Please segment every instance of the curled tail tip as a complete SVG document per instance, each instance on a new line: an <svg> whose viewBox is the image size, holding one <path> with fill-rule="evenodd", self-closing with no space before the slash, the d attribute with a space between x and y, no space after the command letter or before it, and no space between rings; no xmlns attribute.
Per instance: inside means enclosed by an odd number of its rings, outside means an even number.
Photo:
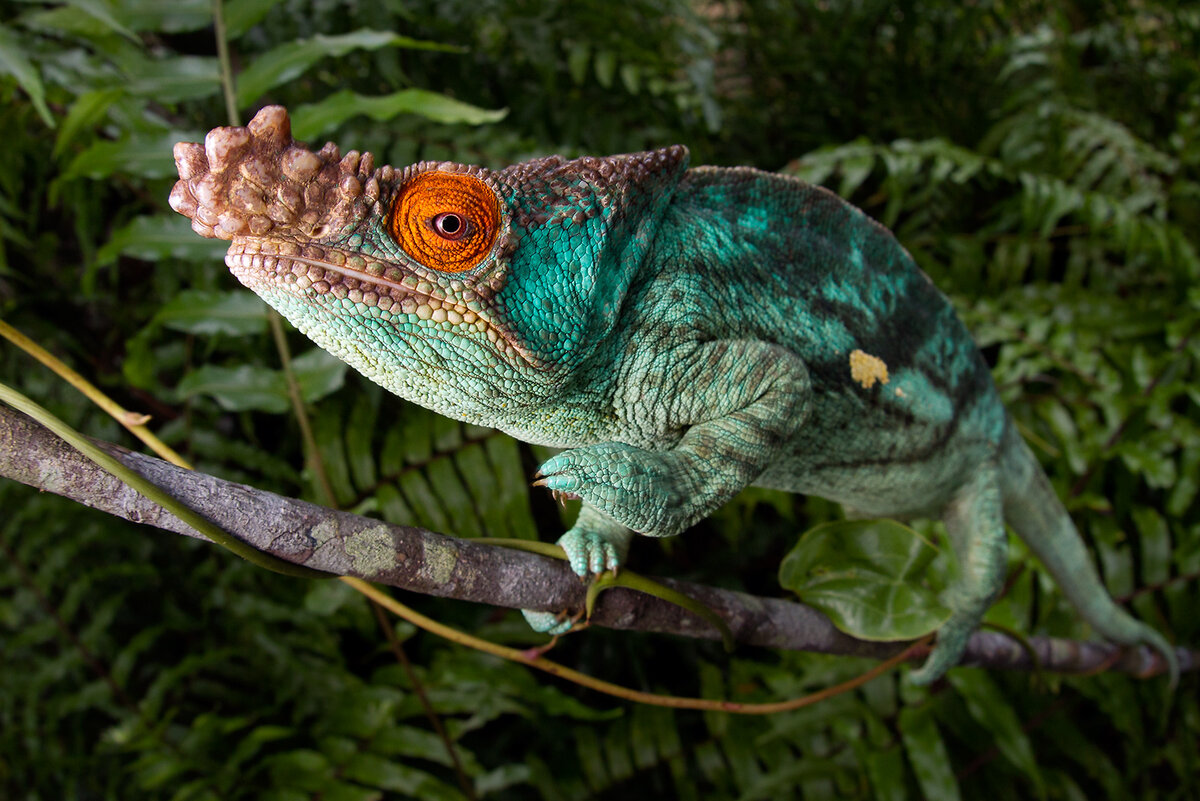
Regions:
<svg viewBox="0 0 1200 801"><path fill-rule="evenodd" d="M1168 691L1173 694L1178 686L1180 675L1180 663L1176 649L1157 631L1150 629L1146 644L1155 650L1159 652L1165 662L1168 679Z"/></svg>

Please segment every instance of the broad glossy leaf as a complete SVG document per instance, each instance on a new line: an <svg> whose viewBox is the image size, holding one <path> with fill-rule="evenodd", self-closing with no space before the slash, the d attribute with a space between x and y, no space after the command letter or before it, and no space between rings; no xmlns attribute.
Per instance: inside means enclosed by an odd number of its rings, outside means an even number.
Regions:
<svg viewBox="0 0 1200 801"><path fill-rule="evenodd" d="M624 781L631 777L634 769L630 750L627 720L622 719L613 723L608 729L604 739L604 749L611 779L614 783Z"/></svg>
<svg viewBox="0 0 1200 801"><path fill-rule="evenodd" d="M69 145L73 143L82 131L95 127L103 118L113 104L124 95L124 90L117 88L112 88L86 92L80 95L70 107L56 137L53 152L54 157L58 158Z"/></svg>
<svg viewBox="0 0 1200 801"><path fill-rule="evenodd" d="M98 252L96 258L98 266L105 266L114 262L119 255L150 261L174 258L203 263L220 263L229 244L220 240L206 239L195 234L188 218L172 213L136 217L120 229L116 230ZM265 307L258 301L261 315ZM250 293L238 293L254 298Z"/></svg>
<svg viewBox="0 0 1200 801"><path fill-rule="evenodd" d="M362 29L350 33L330 36L319 34L309 38L286 43L258 56L237 76L237 101L240 108L250 106L265 92L271 88L297 78L318 61L327 57L340 57L355 50L374 50L383 47L399 47L429 50L454 51L458 48L431 42L419 40L385 31Z"/></svg>
<svg viewBox="0 0 1200 801"><path fill-rule="evenodd" d="M995 745L1009 762L1015 767L1031 782L1039 797L1045 798L1045 786L1029 738L1022 728L1022 722L997 685L983 671L954 671L946 676L964 701L971 717L991 734Z"/></svg>
<svg viewBox="0 0 1200 801"><path fill-rule="evenodd" d="M189 397L200 394L211 396L223 408L232 411L257 410L280 414L291 408L285 378L281 370L248 365L231 368L212 365L206 365L188 374L179 384L177 390L182 397ZM293 360L292 366L305 401L312 402L340 388L347 365L315 348Z"/></svg>
<svg viewBox="0 0 1200 801"><path fill-rule="evenodd" d="M198 30L212 25L212 0L171 0L167 2L160 0L122 0L114 5L113 16L130 31L151 31L163 33L175 33Z"/></svg>
<svg viewBox="0 0 1200 801"><path fill-rule="evenodd" d="M909 797L907 790L908 785L902 750L894 746L880 750L867 748L862 746L860 758L877 801L906 801Z"/></svg>
<svg viewBox="0 0 1200 801"><path fill-rule="evenodd" d="M351 476L356 487L362 490L370 491L378 482L375 455L372 448L372 439L376 433L380 403L380 393L374 390L361 392L356 399L349 417L346 421L343 437Z"/></svg>
<svg viewBox="0 0 1200 801"><path fill-rule="evenodd" d="M909 762L916 776L924 798L942 801L957 801L962 797L942 738L928 705L917 707L905 707L899 715L899 725L901 736Z"/></svg>
<svg viewBox="0 0 1200 801"><path fill-rule="evenodd" d="M616 69L616 54L608 50L601 50L596 53L594 61L594 69L597 80L602 87L606 89L611 87Z"/></svg>
<svg viewBox="0 0 1200 801"><path fill-rule="evenodd" d="M393 725L375 734L371 742L372 750L376 753L397 757L419 758L448 766L453 766L444 741L434 732L413 726L403 725ZM469 769L477 766L474 757L458 742L455 746L459 757ZM324 584L333 584L341 582L324 582Z"/></svg>
<svg viewBox="0 0 1200 801"><path fill-rule="evenodd" d="M44 87L39 73L27 57L17 34L9 27L0 24L0 71L11 74L29 97L39 115L49 128L54 128L56 124L45 101Z"/></svg>
<svg viewBox="0 0 1200 801"><path fill-rule="evenodd" d="M397 760L391 760L371 753L358 753L346 763L342 772L345 778L375 787L402 792L415 798L426 799L462 799L461 794L428 773L408 766Z"/></svg>
<svg viewBox="0 0 1200 801"><path fill-rule="evenodd" d="M841 164L842 177L837 190L842 197L849 198L863 183L869 177L875 166L876 160L875 154L869 150L865 149L861 154L851 156L843 160Z"/></svg>
<svg viewBox="0 0 1200 801"><path fill-rule="evenodd" d="M416 523L434 531L450 534L454 534L451 523L438 495L430 486L423 473L418 471L409 471L401 474L398 482L399 486L416 517Z"/></svg>
<svg viewBox="0 0 1200 801"><path fill-rule="evenodd" d="M368 97L349 90L342 90L317 103L298 107L292 114L292 127L296 139L312 139L332 129L351 117L365 115L379 121L385 121L403 113L414 113L436 122L477 125L498 121L507 114L507 109L491 110L483 109L434 92L421 89L405 89L389 95Z"/></svg>
<svg viewBox="0 0 1200 801"><path fill-rule="evenodd" d="M218 60L214 57L186 56L176 55L170 58L158 59L140 59L122 66L131 79L124 86L131 94L167 103L207 97L218 94L221 90Z"/></svg>
<svg viewBox="0 0 1200 801"><path fill-rule="evenodd" d="M231 411L257 410L279 414L285 412L289 407L285 381L280 372L269 368L245 365L234 368L206 365L185 376L178 385L177 391L182 398L203 395L211 396L222 408Z"/></svg>
<svg viewBox="0 0 1200 801"><path fill-rule="evenodd" d="M893 521L836 521L819 526L806 533L781 563L779 578L781 585L797 593L804 602L825 612L839 629L859 638L873 640L898 640L911 639L933 631L949 617L949 611L939 603L934 592L917 582L937 552L936 548L913 530Z"/></svg>
<svg viewBox="0 0 1200 801"><path fill-rule="evenodd" d="M575 85L582 85L586 77L586 70L591 57L590 45L586 42L574 43L568 50L567 55L568 71Z"/></svg>
<svg viewBox="0 0 1200 801"><path fill-rule="evenodd" d="M378 789L363 786L344 781L331 779L328 784L321 787L314 795L324 801L382 801L383 796Z"/></svg>
<svg viewBox="0 0 1200 801"><path fill-rule="evenodd" d="M306 402L313 402L338 390L343 386L348 365L320 348L313 348L292 360L292 367L301 390L301 395Z"/></svg>
<svg viewBox="0 0 1200 801"><path fill-rule="evenodd" d="M1124 801L1128 796L1126 782L1113 763L1111 754L1098 743L1092 740L1066 715L1052 715L1041 727L1056 746L1056 750L1078 764L1082 772L1096 781L1105 791L1105 797L1113 801ZM1105 746L1109 743L1102 739Z"/></svg>
<svg viewBox="0 0 1200 801"><path fill-rule="evenodd" d="M577 763L582 770L588 785L594 790L602 789L611 783L606 768L598 737L593 727L574 727L573 736Z"/></svg>
<svg viewBox="0 0 1200 801"><path fill-rule="evenodd" d="M134 42L138 41L136 35L117 19L110 5L100 0L69 0L68 5L102 24L107 30L120 35Z"/></svg>
<svg viewBox="0 0 1200 801"><path fill-rule="evenodd" d="M268 308L252 293L241 291L184 290L161 308L156 315L156 321L169 329L206 336L221 334L232 336L247 336L260 334L266 331Z"/></svg>
<svg viewBox="0 0 1200 801"><path fill-rule="evenodd" d="M279 4L280 0L224 0L223 6L227 37L231 39L236 39L260 22L273 7ZM205 5L211 5L206 0ZM151 0L157 2L160 0Z"/></svg>
<svg viewBox="0 0 1200 801"><path fill-rule="evenodd" d="M532 771L529 765L510 763L480 774L475 777L475 787L480 798L519 784L527 784L531 782Z"/></svg>
<svg viewBox="0 0 1200 801"><path fill-rule="evenodd" d="M484 533L477 514L474 501L459 475L449 454L444 455L426 466L424 471L434 492L436 492L450 519L450 528L448 533L461 537L481 537Z"/></svg>
<svg viewBox="0 0 1200 801"><path fill-rule="evenodd" d="M322 458L324 476L334 497L335 505L345 507L355 503L357 493L351 482L343 426L346 416L344 408L341 404L333 404L318 409L318 413L311 421L314 438ZM319 497L325 498L323 481Z"/></svg>
<svg viewBox="0 0 1200 801"><path fill-rule="evenodd" d="M61 180L68 180L81 177L96 179L106 178L114 174L127 174L147 178L163 178L177 175L173 155L174 144L181 141L202 142L204 133L191 131L173 131L159 134L134 134L117 141L104 141L96 142L78 155L65 170Z"/></svg>
<svg viewBox="0 0 1200 801"><path fill-rule="evenodd" d="M312 749L298 749L289 752L269 756L262 764L269 769L275 785L280 789L294 788L315 791L322 789L327 785L329 776L333 774L334 768L324 754Z"/></svg>

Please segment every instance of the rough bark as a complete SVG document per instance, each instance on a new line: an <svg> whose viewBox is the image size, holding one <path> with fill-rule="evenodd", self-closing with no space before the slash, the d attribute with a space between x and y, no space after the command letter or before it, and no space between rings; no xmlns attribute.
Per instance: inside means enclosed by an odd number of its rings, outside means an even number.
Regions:
<svg viewBox="0 0 1200 801"><path fill-rule="evenodd" d="M583 608L585 587L564 562L523 552L333 510L186 469L103 442L96 444L225 530L257 548L291 562L332 574L351 576L420 593L513 608L577 612ZM204 537L163 508L137 493L26 416L0 405L0 476L60 495L124 519L194 538ZM661 578L655 579L709 606L727 622L738 643L764 647L883 658L899 652L907 644L860 641L837 631L822 613L798 603ZM720 636L708 623L677 606L622 588L603 592L592 620L593 625L715 639ZM1146 675L1158 672L1162 661L1147 648L1120 650L1110 644L1032 637L1031 643L1044 670L1075 672L1101 668ZM962 664L1028 670L1033 666L1028 650L1005 635L978 631L972 638ZM1197 654L1179 648L1180 665L1185 671L1197 668Z"/></svg>

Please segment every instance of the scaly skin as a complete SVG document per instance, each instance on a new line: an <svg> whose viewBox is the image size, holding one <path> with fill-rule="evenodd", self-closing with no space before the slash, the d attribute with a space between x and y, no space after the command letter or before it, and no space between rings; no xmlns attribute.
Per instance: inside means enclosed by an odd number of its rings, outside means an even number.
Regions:
<svg viewBox="0 0 1200 801"><path fill-rule="evenodd" d="M559 540L580 576L620 566L632 533L675 536L751 484L825 496L870 516L942 516L963 569L948 597L953 613L916 681L932 682L954 664L1004 579L1006 517L1047 565L1086 619L1102 634L1124 644L1148 643L1162 653L1175 674L1175 653L1158 633L1131 618L1108 598L1069 519L999 402L986 365L949 304L888 231L831 193L802 182L749 169L688 168L684 147L606 158L534 160L498 171L447 163L375 168L370 154L340 154L332 143L315 153L293 142L285 110L268 106L245 128L214 128L202 145L180 143L175 152L180 175L170 200L201 235L232 240L226 261L235 276L319 344L399 396L454 418L501 429L523 440L567 449L540 466L538 485L583 498L579 521Z"/></svg>

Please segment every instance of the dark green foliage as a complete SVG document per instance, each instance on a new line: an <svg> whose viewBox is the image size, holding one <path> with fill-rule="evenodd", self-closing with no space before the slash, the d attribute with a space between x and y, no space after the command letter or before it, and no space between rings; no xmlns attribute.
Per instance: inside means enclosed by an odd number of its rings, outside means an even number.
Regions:
<svg viewBox="0 0 1200 801"><path fill-rule="evenodd" d="M1052 3L945 0L707 3L678 0L429 0L344 3L259 0L225 4L242 122L267 101L288 104L305 136L330 138L395 164L436 157L498 165L533 154L629 151L682 141L700 162L783 168L837 190L889 225L956 303L993 364L1003 395L1095 550L1109 587L1178 643L1200 646L1200 424L1197 361L1200 357L1200 11L1168 0ZM450 759L364 601L337 583L307 583L262 572L206 545L135 527L5 481L0 492L0 798L335 799L463 797ZM222 247L196 236L166 205L173 143L227 122L209 0L117 0L66 4L6 3L0 33L0 314L138 411L204 470L326 502L303 450L264 313L222 268ZM400 624L395 628L479 795L496 798L1200 798L1200 719L1195 674L1188 675L1165 714L1160 684L1111 675L1071 679L961 670L927 692L890 677L814 707L761 719L633 707L447 644ZM330 488L341 507L461 535L556 538L563 521L548 497L528 491L529 473L545 453L408 407L291 338ZM593 630L567 640L553 656L587 672L645 690L765 701L808 693L866 670L861 660L741 650L729 659L713 644ZM830 503L752 489L682 539L634 546L635 569L771 594L780 560L801 532L838 515ZM1022 631L1087 637L1058 592L1014 542L1011 588L989 619ZM89 434L130 444L115 424L11 347L0 347L0 376ZM538 642L515 615L435 599L406 598L430 615L499 641Z"/></svg>

